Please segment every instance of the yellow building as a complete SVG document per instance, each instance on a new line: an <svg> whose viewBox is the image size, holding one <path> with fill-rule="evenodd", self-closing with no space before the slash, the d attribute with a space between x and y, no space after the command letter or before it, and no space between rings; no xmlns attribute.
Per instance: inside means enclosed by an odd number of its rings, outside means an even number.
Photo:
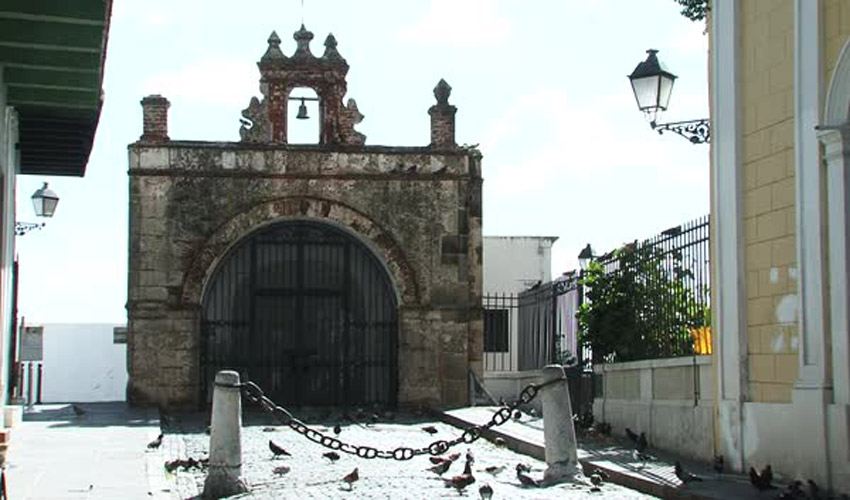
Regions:
<svg viewBox="0 0 850 500"><path fill-rule="evenodd" d="M714 357L716 402L715 449L739 470L771 464L776 472L788 478L813 479L837 491L850 492L850 319L848 312L850 277L850 163L850 98L850 2L843 0L712 0L710 37L712 236Z"/></svg>

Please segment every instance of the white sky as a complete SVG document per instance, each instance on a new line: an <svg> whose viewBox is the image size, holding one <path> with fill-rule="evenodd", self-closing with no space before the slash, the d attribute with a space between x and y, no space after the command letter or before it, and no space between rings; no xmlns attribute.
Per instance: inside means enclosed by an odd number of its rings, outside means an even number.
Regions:
<svg viewBox="0 0 850 500"><path fill-rule="evenodd" d="M661 122L708 117L707 40L703 25L682 17L674 0L541 0L522 2L503 0L306 0L302 17L315 36L311 50L320 56L327 32L335 34L340 52L349 62L348 92L366 118L356 129L366 134L368 145L425 145L430 141L428 109L434 102L432 89L441 77L454 88L449 102L457 106L457 143L479 144L483 153L484 235L559 235L553 250L553 276L576 267L576 256L588 241L599 254L627 241L649 237L667 228L709 213L708 148L671 134L656 135L638 111L626 77L650 48L660 49L659 58L678 76L668 112ZM158 92L170 99L169 136L179 140L238 140L239 113L254 95L259 96L257 62L266 49L269 32L278 31L284 52L291 55L302 16L300 0L128 0L115 2L106 60L105 105L85 178L18 177L18 221L35 220L29 197L46 180L61 199L56 213L44 229L17 239L20 268L19 312L30 322L125 322L128 194L126 146L138 139L142 127L140 98Z"/></svg>

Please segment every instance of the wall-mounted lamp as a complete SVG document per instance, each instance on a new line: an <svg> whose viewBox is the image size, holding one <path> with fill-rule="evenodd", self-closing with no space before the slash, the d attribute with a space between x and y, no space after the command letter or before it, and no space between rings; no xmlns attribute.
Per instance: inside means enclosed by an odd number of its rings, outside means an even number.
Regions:
<svg viewBox="0 0 850 500"><path fill-rule="evenodd" d="M677 76L668 71L660 62L657 57L658 50L649 49L647 59L639 63L635 69L628 77L639 108L650 120L650 126L661 135L666 129L687 138L692 144L710 143L710 124L708 118L659 124L655 122L658 114L667 109L675 80Z"/></svg>
<svg viewBox="0 0 850 500"><path fill-rule="evenodd" d="M42 187L36 190L31 197L36 216L48 218L53 217L59 198L54 192L48 188L48 183L45 182ZM15 231L16 235L21 236L34 229L40 229L45 226L44 222L40 223L24 222L15 222Z"/></svg>

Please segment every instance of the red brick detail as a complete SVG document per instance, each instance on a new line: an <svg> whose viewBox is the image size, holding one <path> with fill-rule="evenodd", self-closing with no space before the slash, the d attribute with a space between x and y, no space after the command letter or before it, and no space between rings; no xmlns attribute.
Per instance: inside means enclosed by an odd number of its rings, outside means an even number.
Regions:
<svg viewBox="0 0 850 500"><path fill-rule="evenodd" d="M143 134L139 140L143 142L165 142L169 141L168 132L168 109L170 105L169 101L164 97L160 95L151 95L142 99L141 102L143 109Z"/></svg>

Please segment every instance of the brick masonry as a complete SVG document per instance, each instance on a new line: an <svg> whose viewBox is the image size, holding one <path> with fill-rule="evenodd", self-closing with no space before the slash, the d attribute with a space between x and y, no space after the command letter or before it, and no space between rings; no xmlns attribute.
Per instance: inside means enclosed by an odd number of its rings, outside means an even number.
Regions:
<svg viewBox="0 0 850 500"><path fill-rule="evenodd" d="M793 71L794 23L792 0L780 0L773 2L744 2L741 8L742 28L748 35L741 37L741 59L743 116L743 145L745 266L747 279L747 323L749 400L756 402L790 402L792 385L797 375L799 333L794 309L797 293L795 164L793 150Z"/></svg>
<svg viewBox="0 0 850 500"><path fill-rule="evenodd" d="M129 398L135 404L190 408L200 403L200 313L205 285L228 249L259 227L280 221L304 219L322 221L344 228L371 249L386 266L399 297L398 366L399 403L459 406L467 403L468 370L481 371L483 324L481 312L481 154L475 149L454 146L454 106L447 105L448 91L435 107L452 111L437 122L440 140L431 147L399 147L363 146L364 137L352 128L362 118L352 101L342 106L347 65L336 50L336 41L329 35L324 56L315 58L309 51L310 33L303 28L294 34L299 47L292 57L283 56L275 33L269 39L269 48L260 63L262 100L254 98L245 113L240 142L169 141L167 131L167 101L158 95L143 99L145 134L129 148L130 221L129 226L128 326ZM323 101L322 130L318 145L288 145L286 139L286 97L295 84L313 88Z"/></svg>

